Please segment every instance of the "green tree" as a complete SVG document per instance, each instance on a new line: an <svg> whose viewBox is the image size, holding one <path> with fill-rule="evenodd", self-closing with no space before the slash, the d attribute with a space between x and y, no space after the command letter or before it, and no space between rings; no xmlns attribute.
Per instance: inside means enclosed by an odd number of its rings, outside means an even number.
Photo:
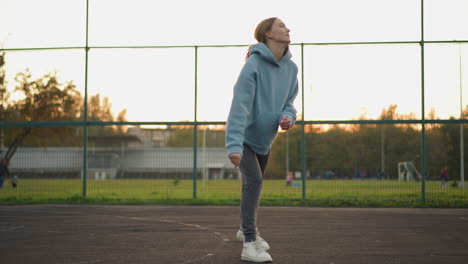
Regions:
<svg viewBox="0 0 468 264"><path fill-rule="evenodd" d="M2 121L6 120L6 112L7 108L6 106L8 98L8 96L6 86L6 76L4 67L5 63L5 52L1 52L0 55L0 120L3 120ZM3 153L1 153L3 151L4 139L4 128L2 128L0 132L0 151L1 157L3 157Z"/></svg>
<svg viewBox="0 0 468 264"><path fill-rule="evenodd" d="M1 52L0 55L0 112L0 119L3 123L6 119L7 103L8 96L6 88L6 76L4 67L5 63L5 52ZM3 149L5 140L5 129L1 127L0 136L0 177L4 177L3 173L8 175L8 167L7 160L2 157L4 157L3 153Z"/></svg>
<svg viewBox="0 0 468 264"><path fill-rule="evenodd" d="M126 118L126 114L127 110L123 109L115 118L112 109L112 105L108 97L101 98L99 94L96 94L89 97L88 104L88 121L114 121L123 122L127 121ZM109 135L122 134L126 132L126 128L122 126L94 126L89 128L89 133L92 135Z"/></svg>
<svg viewBox="0 0 468 264"><path fill-rule="evenodd" d="M279 133L273 144L271 148L270 157L270 161L267 168L267 173L270 177L281 178L285 178L287 174L287 170L290 172L297 171L301 171L301 127L296 125L284 133ZM287 169L287 165L289 166Z"/></svg>
<svg viewBox="0 0 468 264"><path fill-rule="evenodd" d="M421 129L420 125L406 124L386 124L381 126L381 136L384 141L383 151L385 156L385 172L389 178L393 178L394 179L398 177L398 163L405 161L412 161L418 169L420 168L421 142ZM416 119L414 114L397 114L397 105L390 105L387 109L383 109L379 119L384 120L401 120ZM380 153L378 157L382 157Z"/></svg>
<svg viewBox="0 0 468 264"><path fill-rule="evenodd" d="M440 145L439 151L445 153L445 164L440 164L438 170L440 170L443 166L447 166L449 171L449 177L455 180L459 180L460 176L460 166L461 160L460 139L461 141L460 124L445 124L440 127L440 137L442 138L444 143ZM463 129L464 145L463 144L464 152L464 156L468 155L468 149L466 148L468 139L468 126L464 125ZM468 105L463 111L462 118L466 117L468 114ZM464 164L464 168L466 168L468 164L465 157ZM452 117L450 119L454 121L455 117Z"/></svg>
<svg viewBox="0 0 468 264"><path fill-rule="evenodd" d="M110 102L108 97L104 97L101 101L100 94L96 94L92 96L91 95L88 101L88 120L93 121L113 121L112 106Z"/></svg>
<svg viewBox="0 0 468 264"><path fill-rule="evenodd" d="M22 73L18 73L15 78L16 84L14 91L21 98L10 102L5 79L5 55L3 51L0 55L0 91L1 101L0 116L2 121L9 122L67 121L83 120L83 99L72 80L63 84L59 82L55 72L33 80L31 73L28 69ZM82 144L81 128L69 127L56 127L34 128L30 127L2 129L0 136L2 146L7 143L6 153L0 153L2 171L8 171L7 167L11 159L20 145L33 146L77 146ZM114 121L111 109L111 104L107 96L101 101L99 95L90 98L90 121ZM123 133L125 128L104 128L111 133ZM125 121L126 110L124 109L117 116L116 121Z"/></svg>
<svg viewBox="0 0 468 264"><path fill-rule="evenodd" d="M24 121L28 122L37 121L55 121L74 120L79 114L79 103L76 99L80 97L75 85L71 82L64 84L59 83L55 72L32 81L30 70L23 73L18 73L15 78L17 85L14 91L21 94L23 98L11 103L10 109L14 112L15 121ZM17 149L33 131L33 127L22 127L24 128L12 129L10 134L11 138L7 148L6 153L2 156L1 164L8 166L9 162L15 153ZM64 135L73 134L73 128L69 127L55 127L47 129L35 129L36 133L35 136L42 138L49 137L51 133ZM6 112L2 107L2 113Z"/></svg>

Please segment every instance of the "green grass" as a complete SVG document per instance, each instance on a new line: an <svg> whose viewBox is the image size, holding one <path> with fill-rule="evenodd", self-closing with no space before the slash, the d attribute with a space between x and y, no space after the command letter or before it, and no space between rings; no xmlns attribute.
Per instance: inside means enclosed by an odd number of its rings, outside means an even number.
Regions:
<svg viewBox="0 0 468 264"><path fill-rule="evenodd" d="M88 180L86 197L83 198L82 180L41 180L21 179L17 188L13 188L7 180L4 187L0 189L0 204L68 203L131 204L218 205L238 205L240 201L241 183L237 180L223 180L197 181L196 191L196 199L193 198L193 180L180 180L176 182L172 180L108 180L102 181ZM422 203L421 192L421 184L417 182L408 182L368 180L364 181L344 180L309 180L305 186L306 199L303 199L303 190L302 186L293 187L285 185L284 180L274 180L266 179L263 186L261 204L266 205L299 206L384 207L468 207L468 188L463 189L455 187L442 188L438 182L426 181L426 201ZM296 182L299 186L302 182Z"/></svg>

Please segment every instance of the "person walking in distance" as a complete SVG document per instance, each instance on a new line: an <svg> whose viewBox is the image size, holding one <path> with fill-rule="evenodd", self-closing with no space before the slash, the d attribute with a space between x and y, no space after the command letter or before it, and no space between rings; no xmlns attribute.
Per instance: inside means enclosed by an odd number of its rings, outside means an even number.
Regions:
<svg viewBox="0 0 468 264"><path fill-rule="evenodd" d="M441 178L441 185L444 189L445 188L447 187L447 183L449 179L448 178L448 172L447 167L443 167L441 171L440 180Z"/></svg>
<svg viewBox="0 0 468 264"><path fill-rule="evenodd" d="M240 208L241 216L241 227L235 237L244 242L241 259L254 262L266 262L273 260L267 251L271 246L259 235L256 222L262 184L270 152L270 148L277 134L279 126L283 130L288 130L293 126L296 120L296 110L292 104L298 93L297 66L291 59L292 55L289 50L290 38L290 31L281 19L274 17L260 21L255 30L255 37L258 43L250 47L247 53L246 60L235 85L232 102L226 126L226 147L229 158L235 167L239 167L242 175L242 196Z"/></svg>

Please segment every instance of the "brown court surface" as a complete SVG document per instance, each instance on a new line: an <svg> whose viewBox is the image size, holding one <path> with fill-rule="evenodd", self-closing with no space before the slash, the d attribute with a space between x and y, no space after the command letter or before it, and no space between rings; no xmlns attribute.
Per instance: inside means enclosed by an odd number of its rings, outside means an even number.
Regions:
<svg viewBox="0 0 468 264"><path fill-rule="evenodd" d="M187 206L121 206L99 205L23 205L19 206L0 206L0 263L68 263L72 264L99 263L176 263L180 264L199 263L214 263L218 264L243 263L240 259L242 243L235 240L235 232L239 225L239 207ZM345 208L266 207L260 207L258 221L263 237L269 242L274 263L308 264L321 263L331 264L352 263L468 263L468 209Z"/></svg>

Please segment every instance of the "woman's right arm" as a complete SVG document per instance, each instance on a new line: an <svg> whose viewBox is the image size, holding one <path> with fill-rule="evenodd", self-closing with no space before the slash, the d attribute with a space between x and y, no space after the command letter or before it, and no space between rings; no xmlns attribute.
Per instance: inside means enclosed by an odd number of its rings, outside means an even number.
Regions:
<svg viewBox="0 0 468 264"><path fill-rule="evenodd" d="M238 153L242 155L243 151L244 135L248 120L249 115L252 109L253 103L255 97L256 81L256 74L254 64L250 59L244 66L234 87L234 93L226 127L226 146L228 154Z"/></svg>

